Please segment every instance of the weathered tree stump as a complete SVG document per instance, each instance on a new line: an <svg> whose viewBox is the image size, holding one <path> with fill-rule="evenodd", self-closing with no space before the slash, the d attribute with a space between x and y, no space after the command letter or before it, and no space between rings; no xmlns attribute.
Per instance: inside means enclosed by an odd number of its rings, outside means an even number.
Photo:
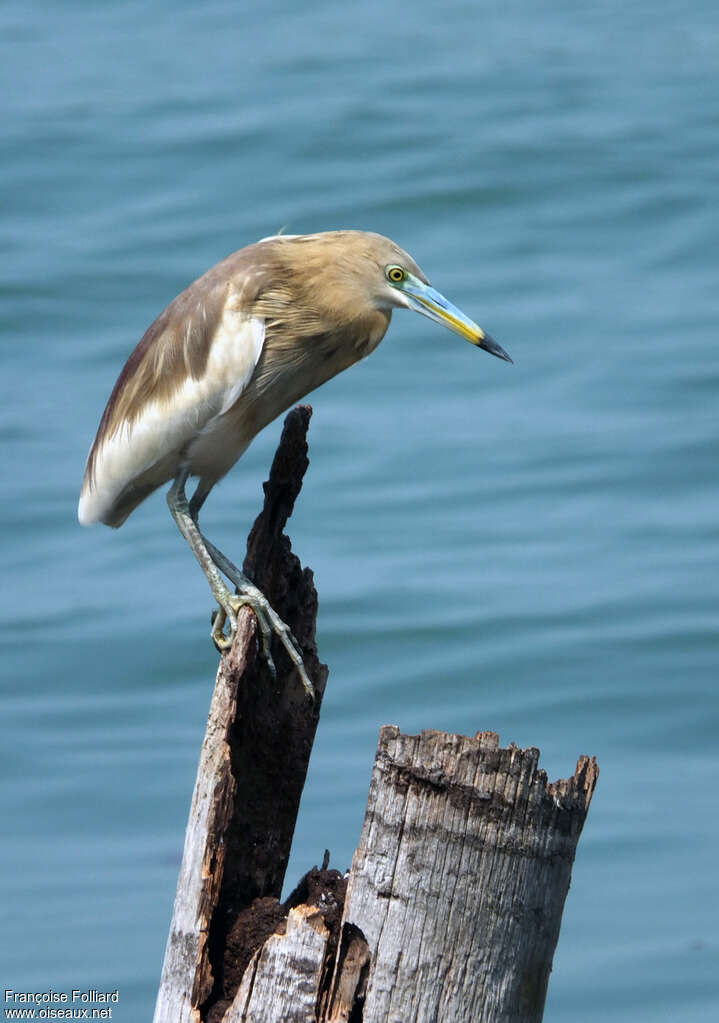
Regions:
<svg viewBox="0 0 719 1023"><path fill-rule="evenodd" d="M261 586L300 642L319 698L311 704L282 649L273 650L279 674L274 682L256 651L255 616L243 610L233 648L220 665L196 782L154 1023L527 1023L540 1022L576 847L599 771L593 758L581 757L572 779L549 784L535 749L499 748L496 733L480 732L474 738L431 731L408 737L392 726L382 727L361 838L348 876L323 867L309 871L283 906L279 901L294 825L327 675L316 654L314 627L317 602L310 571L301 569L282 532L307 466L305 436L311 410L302 407L289 414L266 489L265 507L250 536L245 570Z"/></svg>
<svg viewBox="0 0 719 1023"><path fill-rule="evenodd" d="M549 976L576 848L598 773L595 760L580 758L573 778L548 785L545 772L537 769L538 749L499 748L495 732L480 732L473 738L427 730L418 736L406 736L387 725L381 731L362 834L353 861L344 908L339 956L335 965L330 996L322 1020L347 1021L361 1007L363 1023L458 1021L477 1023L504 1020L541 1021Z"/></svg>
<svg viewBox="0 0 719 1023"><path fill-rule="evenodd" d="M317 698L311 703L283 647L275 639L272 651L278 677L272 678L262 655L258 655L255 614L244 608L239 612L237 633L231 650L220 662L194 790L155 1016L156 1023L180 1023L208 1018L210 1009L234 990L235 961L224 963L228 936L241 911L258 898L280 897L298 809L328 673L318 660L314 636L317 602L311 570L302 568L282 531L291 513L308 464L306 434L311 414L310 406L300 406L289 412L265 489L265 504L250 533L244 571L262 590L298 640Z"/></svg>
<svg viewBox="0 0 719 1023"><path fill-rule="evenodd" d="M574 777L550 785L537 764L537 749L498 748L497 734L485 731L472 738L429 731L415 737L387 725L381 731L362 834L350 871L339 935L332 936L320 901L291 908L282 932L277 931L255 950L223 1023L355 1023L496 1023L500 1021L540 1022L577 843L598 774L594 759L580 758Z"/></svg>

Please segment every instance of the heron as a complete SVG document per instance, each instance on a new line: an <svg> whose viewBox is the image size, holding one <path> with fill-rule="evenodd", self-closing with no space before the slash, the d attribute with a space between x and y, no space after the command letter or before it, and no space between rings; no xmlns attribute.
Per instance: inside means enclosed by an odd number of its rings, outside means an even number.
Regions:
<svg viewBox="0 0 719 1023"><path fill-rule="evenodd" d="M385 335L394 309L411 309L450 329L474 345L510 363L510 356L484 331L433 287L412 258L389 238L364 231L342 230L303 235L276 235L242 248L212 267L179 294L151 324L127 360L111 392L86 462L78 510L80 524L102 523L117 528L156 489L171 481L167 496L170 513L205 574L218 607L210 634L220 653L231 648L240 606L249 605L256 614L267 662L274 673L269 643L274 632L286 649L310 698L314 692L295 638L263 594L199 529L199 512L215 484L223 478L262 429L303 396L372 352ZM185 492L190 477L198 480L190 499ZM238 591L232 594L225 579Z"/></svg>

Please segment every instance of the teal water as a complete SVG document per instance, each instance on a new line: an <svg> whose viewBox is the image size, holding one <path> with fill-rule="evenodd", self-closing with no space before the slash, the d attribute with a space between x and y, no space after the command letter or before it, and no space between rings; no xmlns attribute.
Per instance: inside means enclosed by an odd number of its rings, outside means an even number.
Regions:
<svg viewBox="0 0 719 1023"><path fill-rule="evenodd" d="M232 250L282 228L294 233L346 226L381 231L411 252L435 285L492 333L516 361L502 364L418 316L399 313L374 356L312 395L311 466L291 527L294 547L315 572L320 598L319 643L331 674L288 875L292 882L330 846L334 866L347 866L359 833L378 727L498 730L502 741L539 746L550 777L567 776L580 753L596 754L602 775L580 844L548 994L547 1021L705 1022L719 1013L717 890L719 487L717 480L719 13L712 3L553 3L337 4L33 3L9 0L0 8L2 136L2 359L0 419L3 458L2 557L3 706L0 984L20 990L120 989L114 1018L134 1023L150 1017L161 965L188 804L217 660L206 636L210 600L204 580L175 531L160 494L146 503L119 532L77 526L76 503L84 459L110 388L129 351L161 308L194 277ZM209 499L203 522L220 547L239 555L280 430L274 423Z"/></svg>

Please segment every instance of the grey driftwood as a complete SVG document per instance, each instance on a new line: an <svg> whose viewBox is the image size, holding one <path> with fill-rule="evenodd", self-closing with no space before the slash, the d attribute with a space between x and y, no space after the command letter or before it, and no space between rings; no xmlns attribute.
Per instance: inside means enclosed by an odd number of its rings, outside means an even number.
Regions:
<svg viewBox="0 0 719 1023"><path fill-rule="evenodd" d="M274 650L279 676L272 680L257 649L254 615L243 609L234 646L220 663L191 807L154 1023L500 1023L539 1023L576 848L598 774L594 758L581 757L570 780L551 783L537 766L537 749L499 748L496 733L480 731L473 738L430 731L411 737L388 725L381 730L361 837L348 875L322 867L309 872L283 905L280 898L298 806L327 675L316 654L314 627L317 603L310 571L301 569L282 532L300 488L307 462L305 439L310 410L304 407L289 414L266 491L265 507L251 534L245 568L263 589L300 641L318 697L312 705L281 648Z"/></svg>

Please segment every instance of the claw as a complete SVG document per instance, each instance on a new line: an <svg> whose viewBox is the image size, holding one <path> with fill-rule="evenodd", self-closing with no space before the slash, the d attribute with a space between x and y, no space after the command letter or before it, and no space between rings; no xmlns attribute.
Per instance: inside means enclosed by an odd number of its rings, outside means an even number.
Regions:
<svg viewBox="0 0 719 1023"><path fill-rule="evenodd" d="M223 653L227 652L231 648L236 628L236 618L233 624L232 618L229 618L230 625L227 636L224 631L225 624L228 620L228 615L226 609L220 604L217 609L211 614L211 638L218 652Z"/></svg>
<svg viewBox="0 0 719 1023"><path fill-rule="evenodd" d="M263 655L273 680L277 677L276 668L271 653L271 643L272 631L264 613L264 608L260 602L251 595L240 594L231 596L231 604L236 616L240 608L245 605L249 606L255 614L260 631Z"/></svg>
<svg viewBox="0 0 719 1023"><path fill-rule="evenodd" d="M220 653L225 653L231 648L237 626L237 613L242 606L246 605L251 608L256 617L261 636L262 652L273 680L277 677L276 669L271 652L271 642L273 632L278 636L296 669L303 686L313 702L315 698L314 688L305 668L299 645L286 624L276 613L262 593L253 587L251 591L230 596L226 604L220 604L217 611L213 612L211 637L216 648ZM228 631L225 635L224 628L228 623Z"/></svg>

